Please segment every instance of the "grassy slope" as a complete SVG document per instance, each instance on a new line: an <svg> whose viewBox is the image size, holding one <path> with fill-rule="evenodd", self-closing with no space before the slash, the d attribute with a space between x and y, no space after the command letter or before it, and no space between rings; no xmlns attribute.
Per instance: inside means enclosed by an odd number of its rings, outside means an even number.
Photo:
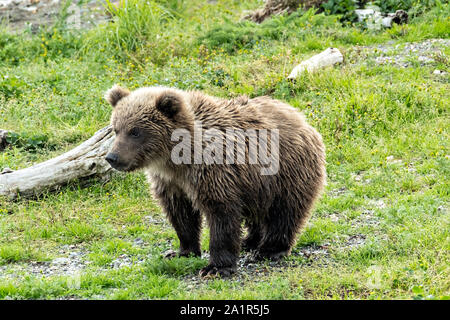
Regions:
<svg viewBox="0 0 450 320"><path fill-rule="evenodd" d="M115 82L132 88L158 84L190 89L195 88L223 97L268 94L288 102L302 110L312 124L320 130L326 142L329 180L326 192L306 229L300 236L286 267L264 263L234 279L202 281L193 280L199 268L207 263L205 259L176 259L168 262L160 259L160 253L179 244L175 234L166 222L146 224L149 215L159 221L166 221L157 205L151 202L145 179L139 173L116 177L112 182L81 188L76 182L54 194L47 194L37 199L12 202L0 199L0 282L0 298L51 298L73 296L80 298L170 298L276 299L381 298L443 297L449 295L449 158L448 77L434 77L431 72L437 68L450 71L446 58L425 67L414 61L413 67L402 69L389 65L364 64L364 56L353 49L355 45L369 45L394 40L399 43L434 38L448 38L449 22L445 8L416 19L406 26L375 32L340 26L336 18L307 14L289 19L281 17L260 26L235 23L242 10L257 6L257 1L248 1L246 5L228 0L215 5L203 5L196 0L183 16L160 21L137 42L122 35L119 54L115 37L122 30L110 25L81 34L59 31L24 38L0 33L0 128L18 131L24 138L21 144L0 154L0 167L21 168L52 157L71 148L108 123L110 109L102 99L103 92ZM66 244L75 244L86 249L91 263L78 278L76 287L71 276L42 277L29 275L23 268L31 261L48 261L60 256L59 249ZM327 72L304 76L295 85L284 80L295 63L329 46L341 47L348 57L343 65ZM135 261L145 258L143 263L115 270L108 265L125 252ZM37 139L43 136L43 142L35 151L25 138ZM161 32L157 42L141 41ZM139 237L148 245L139 247L132 244ZM392 155L402 163L389 163L386 158ZM204 231L203 249L208 249L208 236ZM122 21L126 30L130 29L125 16ZM123 53L129 49L136 50L129 56ZM301 254L310 249L312 254Z"/></svg>

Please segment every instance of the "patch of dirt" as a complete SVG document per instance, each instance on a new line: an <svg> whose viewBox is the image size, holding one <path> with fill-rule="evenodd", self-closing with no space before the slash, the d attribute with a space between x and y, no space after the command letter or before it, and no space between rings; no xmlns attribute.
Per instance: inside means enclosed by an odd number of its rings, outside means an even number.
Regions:
<svg viewBox="0 0 450 320"><path fill-rule="evenodd" d="M354 180L355 181L359 183L365 184L369 184L373 181L370 179L366 179L364 178L365 172L359 172L357 173L352 173L351 175Z"/></svg>
<svg viewBox="0 0 450 320"><path fill-rule="evenodd" d="M90 251L81 245L63 245L58 251L58 257L50 261L33 261L26 263L13 263L6 265L0 266L0 278L7 278L11 279L15 278L19 278L24 275L30 275L47 277L54 276L78 276L92 263L88 258ZM149 258L143 255L138 257L137 261L127 254L122 254L110 263L105 269L117 269L143 263ZM133 241L133 245L139 247L144 247L149 246L142 239L138 238Z"/></svg>
<svg viewBox="0 0 450 320"><path fill-rule="evenodd" d="M152 215L146 215L148 216L144 216L143 220L146 225L151 225L160 224L164 225L167 224L167 219L162 218L160 217L156 217Z"/></svg>
<svg viewBox="0 0 450 320"><path fill-rule="evenodd" d="M349 236L344 246L345 249L350 250L363 245L366 241L366 236L362 234L357 234L355 235Z"/></svg>
<svg viewBox="0 0 450 320"><path fill-rule="evenodd" d="M422 66L448 60L442 49L448 47L450 44L450 39L429 39L421 42L397 43L392 41L382 44L367 46L356 46L347 50L345 53L346 61L352 64L360 63L362 61L369 64L372 63L379 65L385 65L389 64L402 68L406 68L414 66L414 64L418 63ZM438 70L440 72L435 72L436 75L442 75L446 73Z"/></svg>
<svg viewBox="0 0 450 320"><path fill-rule="evenodd" d="M372 199L368 201L368 204L372 207L379 209L383 209L387 207L387 206L384 200L382 199L375 199L377 200Z"/></svg>
<svg viewBox="0 0 450 320"><path fill-rule="evenodd" d="M341 188L330 190L328 193L331 198L335 198L340 196L346 193L347 192L347 188L345 187L341 187Z"/></svg>
<svg viewBox="0 0 450 320"><path fill-rule="evenodd" d="M6 22L9 28L14 32L18 32L28 28L34 33L38 31L43 26L49 26L56 22L62 7L66 3L65 0L0 0L0 19ZM73 0L67 10L68 16L66 21L68 28L79 29L89 28L108 20L109 16L99 1L95 0Z"/></svg>
<svg viewBox="0 0 450 320"><path fill-rule="evenodd" d="M32 261L28 263L16 263L0 266L0 278L6 278L10 279L19 278L25 275L30 275L47 277L52 276L70 276L79 275L87 265L88 265L92 262L86 260L86 256L88 252L84 247L75 245L65 245L60 248L58 252L62 256L49 261Z"/></svg>

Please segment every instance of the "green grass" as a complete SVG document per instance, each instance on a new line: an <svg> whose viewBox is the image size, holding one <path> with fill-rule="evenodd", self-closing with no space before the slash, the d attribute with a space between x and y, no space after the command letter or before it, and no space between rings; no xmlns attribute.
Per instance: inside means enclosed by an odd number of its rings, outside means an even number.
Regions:
<svg viewBox="0 0 450 320"><path fill-rule="evenodd" d="M59 24L36 35L26 34L13 35L4 28L0 30L0 128L17 132L12 147L0 154L0 168L20 169L53 157L72 148L108 123L111 109L102 98L104 91L116 83L132 88L155 85L173 86L183 89L200 89L206 93L223 97L270 95L287 102L304 112L309 122L322 133L327 149L328 186L306 229L300 234L292 255L280 264L260 263L230 279L200 280L196 275L207 259L183 258L167 261L161 258L165 251L179 247L176 234L149 193L147 182L142 174L117 175L107 183L94 181L86 187L75 181L55 193L49 192L34 199L0 200L0 298L32 299L73 297L83 299L399 299L444 299L450 296L449 267L449 201L450 179L448 47L442 49L444 55L423 66L411 55L411 67L401 68L389 64L377 66L372 59L380 53L357 48L393 41L397 44L434 38L449 39L450 24L447 4L442 4L411 20L409 24L379 31L368 31L356 26L343 26L337 16L316 15L311 11L272 18L260 25L238 21L244 10L256 8L260 2L224 0L214 4L196 1L154 1L147 7L136 1L128 1L138 6L127 12L118 10L112 22L87 31L67 30ZM346 57L344 64L317 74L303 75L295 84L284 79L296 63L330 46L339 47ZM54 258L67 256L60 249L69 245L84 250L83 260L91 262L77 274L41 275L29 272L30 263L48 264ZM125 256L132 262L118 270L111 267ZM206 229L202 237L202 249L207 250L209 240ZM434 69L446 70L446 76L433 76ZM136 246L136 238L144 244Z"/></svg>

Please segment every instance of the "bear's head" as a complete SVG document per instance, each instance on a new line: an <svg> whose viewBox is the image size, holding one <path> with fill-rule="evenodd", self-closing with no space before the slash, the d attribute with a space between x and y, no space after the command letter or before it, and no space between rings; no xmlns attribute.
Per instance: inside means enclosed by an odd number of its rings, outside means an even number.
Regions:
<svg viewBox="0 0 450 320"><path fill-rule="evenodd" d="M132 92L116 85L106 92L105 98L113 107L111 119L111 124L115 133L115 140L111 151L107 154L106 159L112 167L120 171L131 171L143 168L159 161L165 161L170 158L171 144L171 137L173 130L180 128L189 129L193 119L182 91L175 89L160 87L141 88Z"/></svg>

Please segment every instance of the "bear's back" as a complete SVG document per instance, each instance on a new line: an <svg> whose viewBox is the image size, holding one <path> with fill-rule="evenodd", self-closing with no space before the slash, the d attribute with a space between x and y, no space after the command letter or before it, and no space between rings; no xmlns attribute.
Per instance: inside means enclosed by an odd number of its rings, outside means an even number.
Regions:
<svg viewBox="0 0 450 320"><path fill-rule="evenodd" d="M278 129L283 132L287 130L291 134L301 127L309 127L304 118L303 114L291 106L278 100L265 96L249 99L245 96L229 100L209 96L195 91L190 93L190 104L193 109L194 117L195 121L200 122L204 128L215 128L220 130L228 128L241 129Z"/></svg>

